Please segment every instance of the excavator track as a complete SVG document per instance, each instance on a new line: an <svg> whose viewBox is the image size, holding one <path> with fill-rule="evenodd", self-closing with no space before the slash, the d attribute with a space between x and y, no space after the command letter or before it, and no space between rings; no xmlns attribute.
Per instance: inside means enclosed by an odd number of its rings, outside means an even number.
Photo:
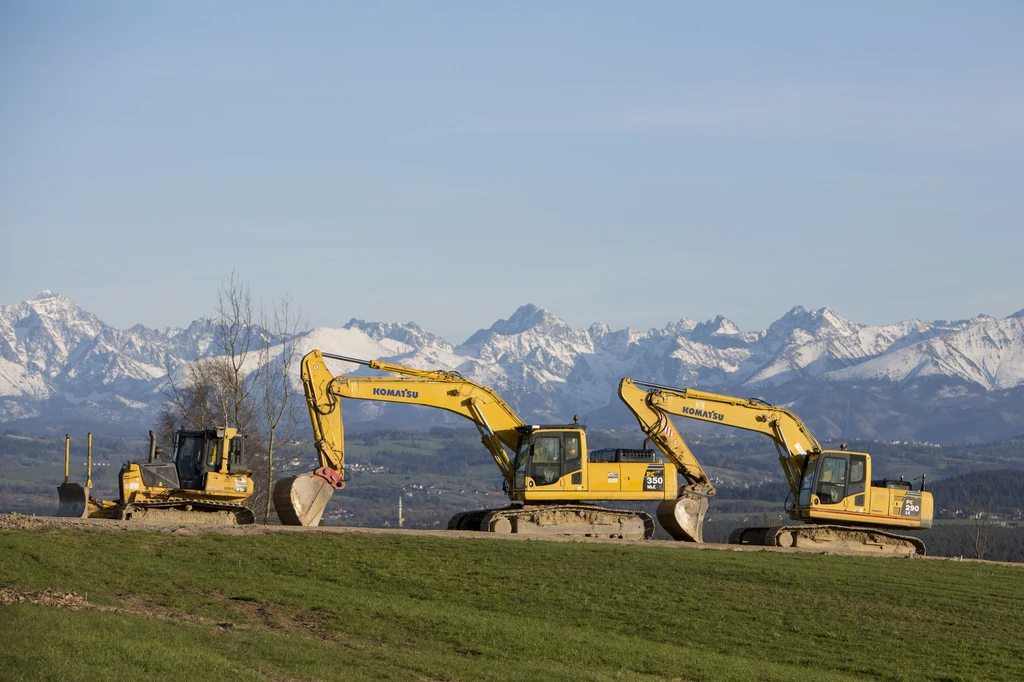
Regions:
<svg viewBox="0 0 1024 682"><path fill-rule="evenodd" d="M510 506L505 508L476 510L455 515L448 523L449 530L468 530L506 534L527 534L533 536L564 536L609 538L635 540L646 540L654 537L655 523L652 516L642 511L605 508L597 505L579 504L545 504L541 505Z"/></svg>
<svg viewBox="0 0 1024 682"><path fill-rule="evenodd" d="M824 551L851 552L905 556L926 554L926 544L919 538L876 529L850 526L818 524L804 524L806 525L741 528L734 530L729 537L729 544L754 545L797 548Z"/></svg>
<svg viewBox="0 0 1024 682"><path fill-rule="evenodd" d="M212 525L246 525L255 523L255 513L250 509L240 505L213 501L201 501L182 499L174 499L165 501L128 504L118 508L114 517L119 520Z"/></svg>

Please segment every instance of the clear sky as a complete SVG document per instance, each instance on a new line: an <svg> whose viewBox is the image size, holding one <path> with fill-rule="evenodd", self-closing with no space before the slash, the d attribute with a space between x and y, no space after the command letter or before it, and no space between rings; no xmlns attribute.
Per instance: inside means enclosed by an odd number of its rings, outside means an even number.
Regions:
<svg viewBox="0 0 1024 682"><path fill-rule="evenodd" d="M527 302L546 307L577 328L595 321L640 328L725 314L746 330L761 329L794 305L829 308L863 323L1010 314L1024 305L1024 2L499 3L495 2L8 2L0 6L0 304L13 304L51 288L115 325L180 326L212 312L221 278L234 268L261 300L292 294L316 325L340 326L350 318L418 323L456 343Z"/></svg>

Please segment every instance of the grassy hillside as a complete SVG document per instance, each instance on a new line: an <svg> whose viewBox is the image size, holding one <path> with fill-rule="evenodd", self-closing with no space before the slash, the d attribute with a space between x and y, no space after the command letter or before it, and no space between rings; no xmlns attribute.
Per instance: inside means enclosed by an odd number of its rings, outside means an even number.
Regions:
<svg viewBox="0 0 1024 682"><path fill-rule="evenodd" d="M0 668L9 679L84 679L305 680L646 680L809 679L960 680L1024 679L1024 568L977 563L713 550L608 544L449 538L404 534L302 533L233 535L39 528L0 530L0 586L8 592L50 589L74 592L92 605L79 611L24 603L0 607Z"/></svg>

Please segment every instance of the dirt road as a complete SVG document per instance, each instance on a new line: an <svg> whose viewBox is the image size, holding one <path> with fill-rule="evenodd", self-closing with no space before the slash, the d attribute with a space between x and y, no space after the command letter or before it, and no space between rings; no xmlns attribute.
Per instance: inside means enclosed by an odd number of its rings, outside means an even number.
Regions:
<svg viewBox="0 0 1024 682"><path fill-rule="evenodd" d="M0 532L10 529L43 529L47 528L78 529L88 532L122 532L143 531L169 533L179 536L196 536L204 534L257 535L280 533L295 533L341 535L400 535L483 541L518 541L527 542L548 541L597 543L654 547L685 551L740 551L794 553L805 553L902 558L909 557L851 552L824 552L814 549L769 547L707 543L703 544L658 540L635 541L594 538L547 536L542 538L513 534L498 534L462 531L334 526L302 527L257 524L233 526L196 525L176 523L129 522L100 519L82 519L32 516L13 514L0 514ZM979 561L955 557L925 557L915 556L908 558L949 561ZM986 563L1023 567L1023 563L982 561Z"/></svg>

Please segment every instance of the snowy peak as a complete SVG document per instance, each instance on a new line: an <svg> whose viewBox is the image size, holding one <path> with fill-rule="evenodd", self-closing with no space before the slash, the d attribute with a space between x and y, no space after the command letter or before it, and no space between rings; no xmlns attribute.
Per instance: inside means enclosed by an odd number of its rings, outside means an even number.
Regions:
<svg viewBox="0 0 1024 682"><path fill-rule="evenodd" d="M453 345L438 336L423 329L413 322L404 324L375 322L369 322L353 318L343 328L348 329L358 329L374 340L380 341L387 339L403 344L411 350L434 346L448 350L453 350Z"/></svg>
<svg viewBox="0 0 1024 682"><path fill-rule="evenodd" d="M691 336L696 339L702 339L709 338L713 336L737 336L741 334L741 330L729 319L719 314L713 321L703 322L695 325Z"/></svg>
<svg viewBox="0 0 1024 682"><path fill-rule="evenodd" d="M962 329L938 336L927 338L882 356L832 374L829 378L835 381L871 380L901 383L924 377L947 377L977 385L988 391L1010 389L1024 384L1024 317L1009 317L1003 320L985 316L974 319L974 323Z"/></svg>
<svg viewBox="0 0 1024 682"><path fill-rule="evenodd" d="M689 318L682 318L676 322L667 324L663 331L665 333L679 336L692 334L698 324L693 320Z"/></svg>
<svg viewBox="0 0 1024 682"><path fill-rule="evenodd" d="M827 307L812 311L808 311L801 306L796 306L768 328L767 336L777 338L789 335L798 330L811 335L844 335L855 334L861 326L846 320Z"/></svg>
<svg viewBox="0 0 1024 682"><path fill-rule="evenodd" d="M892 400L891 409L876 409L871 426L879 434L901 413L899 437L926 435L929 428L946 434L955 429L965 437L996 438L994 429L1005 429L1011 436L1024 431L1018 400L1024 395L1024 310L1001 320L986 316L952 322L912 320L879 326L855 324L826 307L811 311L797 305L763 331L743 331L725 315L700 323L684 317L658 330L616 329L597 321L585 329L574 329L546 309L528 303L456 346L411 322L404 324L353 319L340 328L318 328L299 336L296 347L301 354L314 349L366 359L380 359L417 368L456 370L475 382L493 388L526 419L559 422L575 414L621 414L615 388L624 376L666 385L699 387L742 397L758 396L778 402L795 401L800 414L812 420L827 408L828 397L846 391L862 396L867 385L874 401ZM58 293L44 292L29 301L0 308L0 421L35 416L152 423L164 398L159 390L168 370L179 374L187 365L216 353L215 321L200 318L184 329L148 329L140 325L124 330L112 328ZM994 415L985 424L970 418L950 419L948 409L963 409L963 394L978 395L978 409ZM386 415L388 407L355 405L352 414ZM334 372L366 371L338 361L331 367ZM1017 403L993 412L992 405L1016 399Z"/></svg>
<svg viewBox="0 0 1024 682"><path fill-rule="evenodd" d="M569 330L568 325L548 311L532 304L527 304L520 307L507 319L500 319L489 328L485 330L480 330L472 335L462 346L469 347L483 344L497 336L508 337L519 335L529 332L542 333L557 333Z"/></svg>
<svg viewBox="0 0 1024 682"><path fill-rule="evenodd" d="M736 324L726 317L719 315L714 320L695 324L688 337L692 340L712 347L721 349L736 348L744 348L756 341L759 335L758 333L743 333Z"/></svg>
<svg viewBox="0 0 1024 682"><path fill-rule="evenodd" d="M555 327L567 327L565 323L547 310L531 304L520 306L507 320L500 320L494 323L487 332L508 336L522 333L528 330L539 328L545 330Z"/></svg>

